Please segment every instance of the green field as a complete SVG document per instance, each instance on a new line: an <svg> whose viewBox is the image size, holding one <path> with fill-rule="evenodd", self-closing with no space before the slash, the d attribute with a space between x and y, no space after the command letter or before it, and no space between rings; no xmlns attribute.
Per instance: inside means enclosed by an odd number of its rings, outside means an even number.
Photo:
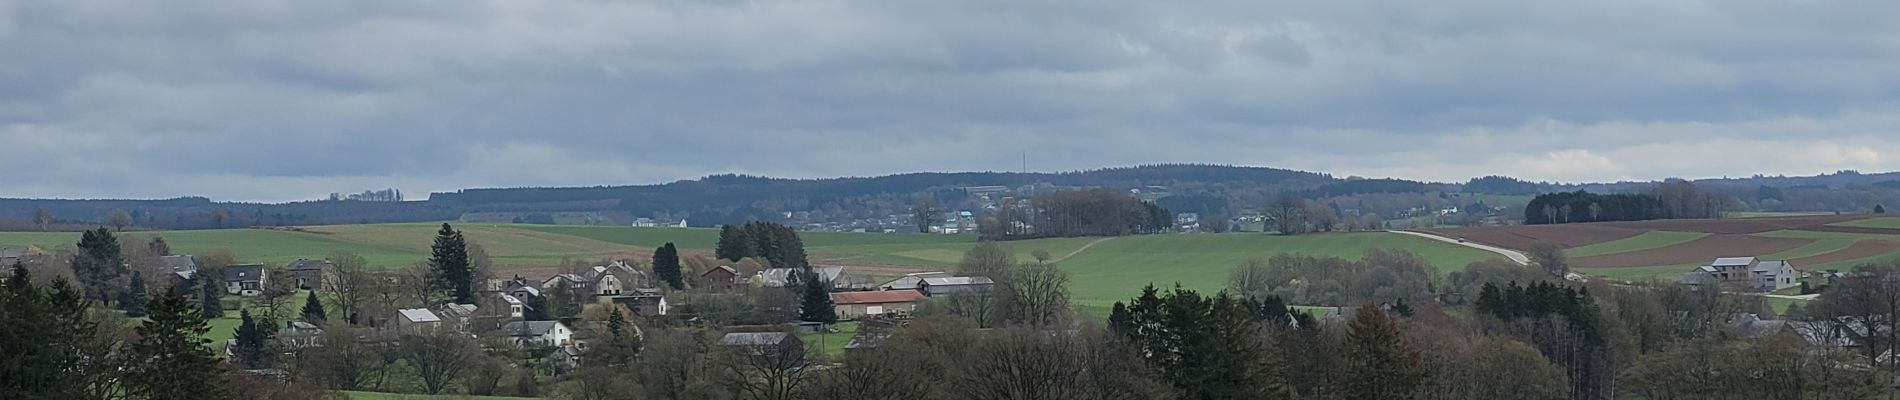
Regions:
<svg viewBox="0 0 1900 400"><path fill-rule="evenodd" d="M1673 282L1698 265L1682 265L1638 267L1588 268L1580 268L1573 271L1580 274L1619 281L1641 282L1658 280L1662 281Z"/></svg>
<svg viewBox="0 0 1900 400"><path fill-rule="evenodd" d="M1078 306L1088 313L1133 296L1146 283L1167 286L1179 283L1188 288L1211 291L1223 288L1231 268L1251 257L1268 257L1281 252L1357 258L1371 248L1399 248L1418 252L1442 272L1461 269L1468 263L1496 257L1491 253L1442 242L1399 234L1367 232L1286 236L1252 233L1144 235L1106 238L1060 238L1015 241L1006 243L1024 262L1032 259L1033 252L1044 251L1072 274L1071 289ZM308 227L304 232L246 229L128 233L132 236L162 235L177 253L191 253L220 248L233 250L246 262L284 263L300 258L317 258L337 250L356 252L368 258L373 266L399 269L425 259L437 224L376 224ZM710 252L717 240L717 229L491 224L457 224L473 243L481 244L500 265L552 265L563 259L582 259L641 254L669 240L687 251ZM976 241L972 235L950 235L810 232L801 234L814 262L847 265L884 265L951 268ZM49 249L77 241L78 233L15 233L0 233L0 246L36 246Z"/></svg>
<svg viewBox="0 0 1900 400"><path fill-rule="evenodd" d="M1900 217L1878 217L1876 218L1868 218L1836 223L1829 225L1853 227L1880 228L1893 229L1900 229Z"/></svg>
<svg viewBox="0 0 1900 400"><path fill-rule="evenodd" d="M1651 231L1631 237L1573 248L1566 251L1567 255L1571 257L1584 257L1644 250L1666 247L1688 242L1708 236L1708 233L1693 232Z"/></svg>
<svg viewBox="0 0 1900 400"><path fill-rule="evenodd" d="M1496 254L1424 238L1380 232L1283 236L1249 233L1178 235L1155 235L1120 237L1101 242L1059 263L1071 273L1072 299L1081 306L1103 306L1134 297L1142 285L1170 286L1176 283L1191 289L1211 291L1224 289L1230 270L1252 256L1265 258L1281 252L1357 259L1369 248L1396 248L1416 251L1441 271L1459 270L1469 263L1498 257Z"/></svg>
<svg viewBox="0 0 1900 400"><path fill-rule="evenodd" d="M1722 214L1724 218L1761 218L1822 215L1833 215L1833 212L1820 212L1727 212Z"/></svg>

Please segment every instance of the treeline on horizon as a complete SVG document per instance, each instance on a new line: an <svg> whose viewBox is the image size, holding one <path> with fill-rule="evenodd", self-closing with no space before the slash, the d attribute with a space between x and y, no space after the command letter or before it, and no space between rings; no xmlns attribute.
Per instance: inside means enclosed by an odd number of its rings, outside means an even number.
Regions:
<svg viewBox="0 0 1900 400"><path fill-rule="evenodd" d="M693 227L711 227L755 221L789 222L788 213L808 214L811 221L871 220L909 213L917 196L933 197L945 210L976 210L985 204L962 188L976 186L1000 186L1034 195L1060 190L1113 189L1163 190L1155 204L1172 211L1233 216L1253 212L1287 192L1327 205L1343 218L1349 212L1405 220L1413 210L1470 209L1475 205L1508 208L1500 212L1509 219L1552 220L1542 205L1573 206L1571 218L1556 217L1557 221L1612 220L1602 215L1586 218L1589 201L1542 202L1536 207L1524 207L1523 201L1475 195L1521 196L1582 191L1604 196L1649 193L1668 182L1629 182L1578 184L1533 182L1502 176L1486 176L1459 183L1434 183L1395 179L1339 178L1324 174L1271 168L1184 164L1169 164L1058 173L977 172L900 174L887 176L816 179L784 179L737 175L720 175L655 185L554 188L484 188L432 194L427 201L390 201L322 200L274 204L213 201L199 196L160 200L60 199L0 199L0 230L80 230L105 224L114 210L129 212L133 227L155 229L208 229L238 227L441 221L457 219L470 212L534 215L568 212L599 212L667 220L685 220ZM1878 204L1900 203L1900 175L1846 172L1808 177L1758 177L1693 181L1700 190L1725 198L1722 211L1819 211L1866 212ZM1595 199L1601 208L1613 203L1635 208L1619 208L1616 218L1656 217L1640 199ZM360 197L383 200L398 198L393 190L386 195ZM52 221L37 222L41 209L53 215ZM1693 213L1671 212L1668 218L1682 218Z"/></svg>
<svg viewBox="0 0 1900 400"><path fill-rule="evenodd" d="M1699 190L1695 184L1684 181L1671 181L1637 193L1598 194L1583 191L1548 193L1535 196L1525 208L1524 224L1546 224L1690 218L1721 218L1722 212L1732 207L1735 200L1723 194Z"/></svg>

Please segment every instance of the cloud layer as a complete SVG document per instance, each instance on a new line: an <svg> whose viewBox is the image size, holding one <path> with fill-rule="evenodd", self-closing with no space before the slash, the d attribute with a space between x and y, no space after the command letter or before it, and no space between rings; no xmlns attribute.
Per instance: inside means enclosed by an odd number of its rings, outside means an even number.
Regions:
<svg viewBox="0 0 1900 400"><path fill-rule="evenodd" d="M415 193L464 187L654 183L724 172L810 177L932 170L1014 170L1027 152L1032 170L1064 170L1163 162L1229 163L1432 180L1456 180L1491 174L1571 181L1900 169L1900 23L1900 2L1619 1L1570 4L1449 0L1436 2L838 1L190 1L155 5L71 0L0 2L0 131L0 197L158 197L204 195L225 199L282 201L389 186Z"/></svg>

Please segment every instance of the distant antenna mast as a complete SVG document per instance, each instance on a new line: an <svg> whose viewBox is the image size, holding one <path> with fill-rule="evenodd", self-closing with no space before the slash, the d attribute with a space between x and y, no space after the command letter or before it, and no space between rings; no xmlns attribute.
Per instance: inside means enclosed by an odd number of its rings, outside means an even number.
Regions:
<svg viewBox="0 0 1900 400"><path fill-rule="evenodd" d="M1022 172L1025 176L1027 173L1027 161L1026 148L1022 152Z"/></svg>

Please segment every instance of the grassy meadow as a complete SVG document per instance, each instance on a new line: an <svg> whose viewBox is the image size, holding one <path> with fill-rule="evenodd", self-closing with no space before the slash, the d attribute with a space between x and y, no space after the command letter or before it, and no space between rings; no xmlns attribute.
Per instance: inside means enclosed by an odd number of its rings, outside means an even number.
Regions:
<svg viewBox="0 0 1900 400"><path fill-rule="evenodd" d="M1103 308L1115 301L1132 297L1142 285L1170 286L1176 283L1197 290L1220 290L1233 266L1253 257L1268 257L1281 252L1356 258L1371 248L1402 248L1420 253L1441 271L1456 270L1471 262L1496 257L1492 253L1410 236L1377 232L1285 236L1251 233L1149 235L1103 238L1060 238L1014 241L1007 244L1020 259L1029 260L1040 250L1072 273L1071 289L1077 304L1085 309ZM366 257L374 268L394 269L407 267L428 257L429 246L439 223L308 226L301 231L245 229L125 233L133 237L162 236L180 255L216 249L231 249L245 262L286 263L301 258L320 258L332 251L350 251ZM561 260L615 257L641 258L663 243L672 242L687 252L712 252L719 231L705 228L654 228L464 223L455 225L474 243L481 244L498 264L521 266L553 265ZM971 235L952 235L808 232L801 235L815 263L847 265L905 266L936 269L952 267L978 241ZM76 243L79 233L0 232L0 247L36 246L47 250Z"/></svg>

